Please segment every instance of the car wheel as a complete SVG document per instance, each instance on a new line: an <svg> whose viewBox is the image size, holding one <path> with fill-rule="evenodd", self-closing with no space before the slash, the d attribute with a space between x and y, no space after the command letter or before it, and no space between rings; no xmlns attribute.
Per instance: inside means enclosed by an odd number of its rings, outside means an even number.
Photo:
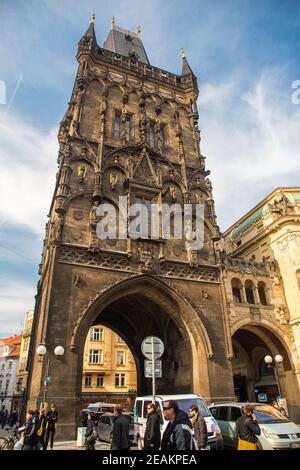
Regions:
<svg viewBox="0 0 300 470"><path fill-rule="evenodd" d="M256 446L257 444L257 450L262 451L263 449L263 447L260 441L257 439Z"/></svg>
<svg viewBox="0 0 300 470"><path fill-rule="evenodd" d="M137 446L138 450L143 450L143 443L141 437L138 437L137 440Z"/></svg>

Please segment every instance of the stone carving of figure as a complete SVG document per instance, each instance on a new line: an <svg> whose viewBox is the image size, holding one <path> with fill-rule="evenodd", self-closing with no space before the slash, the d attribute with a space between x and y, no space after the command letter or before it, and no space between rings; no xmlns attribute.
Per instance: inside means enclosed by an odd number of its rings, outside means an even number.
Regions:
<svg viewBox="0 0 300 470"><path fill-rule="evenodd" d="M102 99L100 106L100 115L104 117L106 113L107 109L107 107L106 96L104 95L103 94Z"/></svg>
<svg viewBox="0 0 300 470"><path fill-rule="evenodd" d="M176 137L178 137L181 141L182 131L182 130L179 119L179 113L177 109L174 113L175 126L176 132Z"/></svg>
<svg viewBox="0 0 300 470"><path fill-rule="evenodd" d="M285 325L288 324L288 319L286 314L285 309L284 307L279 307L277 311L277 318L279 322L281 325Z"/></svg>
<svg viewBox="0 0 300 470"><path fill-rule="evenodd" d="M82 184L84 180L86 172L86 167L84 166L79 166L78 169L78 180L80 184Z"/></svg>
<svg viewBox="0 0 300 470"><path fill-rule="evenodd" d="M115 190L115 188L118 182L118 176L116 172L111 172L109 176L109 182L112 189L113 190Z"/></svg>
<svg viewBox="0 0 300 470"><path fill-rule="evenodd" d="M206 189L207 187L208 191L211 191L212 189L212 184L209 178L208 177L205 181Z"/></svg>
<svg viewBox="0 0 300 470"><path fill-rule="evenodd" d="M293 213L294 211L294 206L289 200L285 194L282 194L278 195L274 198L273 203L268 204L270 212L271 212L276 216L285 216Z"/></svg>
<svg viewBox="0 0 300 470"><path fill-rule="evenodd" d="M198 193L195 193L195 203L197 204L201 204L202 202L202 196L200 192L196 192Z"/></svg>
<svg viewBox="0 0 300 470"><path fill-rule="evenodd" d="M51 241L54 242L59 242L61 239L64 222L62 217L60 216L58 216L58 217L52 224Z"/></svg>
<svg viewBox="0 0 300 470"><path fill-rule="evenodd" d="M140 136L142 142L146 142L148 136L149 126L149 120L145 112L143 112L141 118L139 122L139 126Z"/></svg>
<svg viewBox="0 0 300 470"><path fill-rule="evenodd" d="M120 135L123 144L127 143L126 142L126 126L127 114L127 110L125 106L122 110L121 117Z"/></svg>
<svg viewBox="0 0 300 470"><path fill-rule="evenodd" d="M202 299L208 300L209 298L209 294L207 289L203 289L202 292Z"/></svg>
<svg viewBox="0 0 300 470"><path fill-rule="evenodd" d="M89 222L91 227L93 227L99 222L100 218L97 214L97 210L99 205L99 201L97 200L96 200L93 205L90 212L89 217Z"/></svg>
<svg viewBox="0 0 300 470"><path fill-rule="evenodd" d="M171 185L170 187L169 185L169 190L172 201L172 202L176 202L177 200L177 188L175 186Z"/></svg>

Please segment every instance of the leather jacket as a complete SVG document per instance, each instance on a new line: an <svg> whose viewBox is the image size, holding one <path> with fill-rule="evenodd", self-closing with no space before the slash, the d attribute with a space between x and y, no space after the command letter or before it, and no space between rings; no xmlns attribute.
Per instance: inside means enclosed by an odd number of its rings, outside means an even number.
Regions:
<svg viewBox="0 0 300 470"><path fill-rule="evenodd" d="M236 432L237 438L239 438L248 442L255 443L256 441L256 435L260 435L261 431L259 425L256 421L254 422L252 417L247 415L242 415L236 422Z"/></svg>

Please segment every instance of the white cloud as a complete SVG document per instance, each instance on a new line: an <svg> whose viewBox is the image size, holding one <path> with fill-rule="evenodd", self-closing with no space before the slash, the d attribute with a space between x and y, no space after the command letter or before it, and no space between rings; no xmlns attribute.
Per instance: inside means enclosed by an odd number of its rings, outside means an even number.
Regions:
<svg viewBox="0 0 300 470"><path fill-rule="evenodd" d="M231 87L232 79L218 87L209 83L202 87L202 92L199 99L200 118L202 130L202 151L207 157L207 167L212 170L211 178L214 185L214 194L218 219L223 231L278 186L299 185L300 161L299 157L300 139L300 106L292 105L290 85L283 78L283 70L272 69L264 71L251 89L246 90L242 78L238 84L234 79L235 86Z"/></svg>
<svg viewBox="0 0 300 470"><path fill-rule="evenodd" d="M27 123L20 116L2 112L0 116L0 162L1 166L0 177L0 219L2 223L19 224L25 225L35 233L43 233L47 214L49 210L52 195L54 188L58 145L56 135L58 130L52 129L48 132L43 132Z"/></svg>
<svg viewBox="0 0 300 470"><path fill-rule="evenodd" d="M34 307L36 291L35 285L31 282L10 280L1 276L0 281L0 338L3 334L8 335L19 334L22 330L22 326L25 311L26 311Z"/></svg>

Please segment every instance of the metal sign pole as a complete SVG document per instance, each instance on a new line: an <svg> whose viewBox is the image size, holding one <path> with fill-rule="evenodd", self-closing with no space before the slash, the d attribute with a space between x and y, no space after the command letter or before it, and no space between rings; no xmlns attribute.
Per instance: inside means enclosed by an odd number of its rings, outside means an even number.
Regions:
<svg viewBox="0 0 300 470"><path fill-rule="evenodd" d="M153 400L154 405L155 403L155 369L155 364L154 347L154 337L152 337L152 386Z"/></svg>

